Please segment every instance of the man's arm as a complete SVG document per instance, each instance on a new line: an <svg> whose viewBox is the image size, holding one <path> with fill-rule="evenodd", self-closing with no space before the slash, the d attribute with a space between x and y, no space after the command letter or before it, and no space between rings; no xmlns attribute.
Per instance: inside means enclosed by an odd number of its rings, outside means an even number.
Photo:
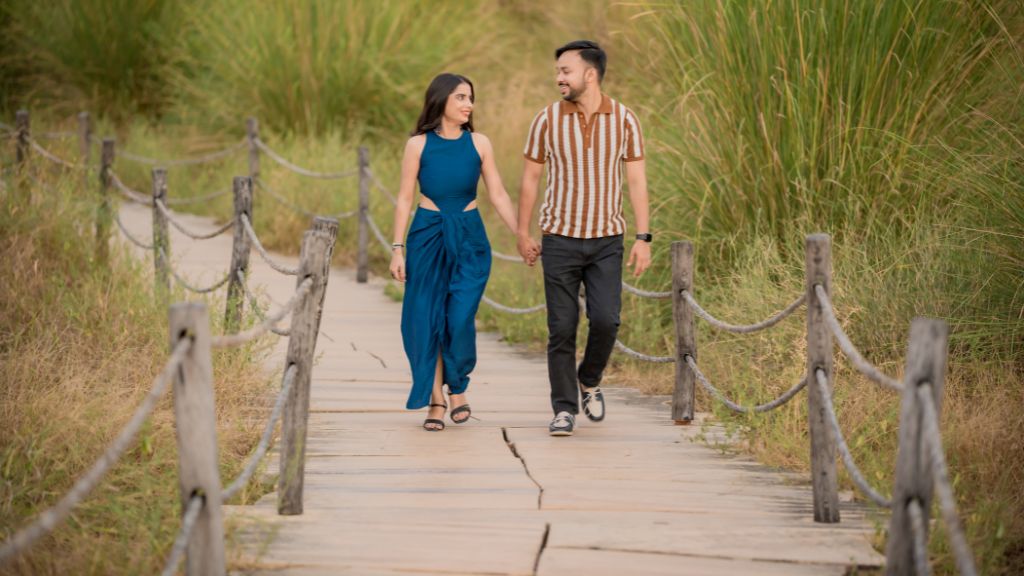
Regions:
<svg viewBox="0 0 1024 576"><path fill-rule="evenodd" d="M640 159L633 161L625 162L625 167L630 199L636 222L636 233L650 233L649 200L646 177L645 160ZM631 250L627 266L634 266L634 276L640 276L650 265L651 260L650 245L644 241L636 240Z"/></svg>
<svg viewBox="0 0 1024 576"><path fill-rule="evenodd" d="M517 246L520 253L526 263L531 266L535 264L537 258L540 253L540 246L530 235L530 224L533 218L533 210L538 194L539 184L543 168L543 164L524 158L524 168L521 183L519 200Z"/></svg>

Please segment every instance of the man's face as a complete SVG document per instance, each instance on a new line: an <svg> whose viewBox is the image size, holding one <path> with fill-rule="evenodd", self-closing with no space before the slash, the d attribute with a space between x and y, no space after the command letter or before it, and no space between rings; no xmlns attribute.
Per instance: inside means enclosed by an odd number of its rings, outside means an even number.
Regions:
<svg viewBox="0 0 1024 576"><path fill-rule="evenodd" d="M597 74L595 70L582 59L578 50L572 50L562 54L556 61L556 79L562 98L568 101L576 102L586 90L586 79L588 74Z"/></svg>

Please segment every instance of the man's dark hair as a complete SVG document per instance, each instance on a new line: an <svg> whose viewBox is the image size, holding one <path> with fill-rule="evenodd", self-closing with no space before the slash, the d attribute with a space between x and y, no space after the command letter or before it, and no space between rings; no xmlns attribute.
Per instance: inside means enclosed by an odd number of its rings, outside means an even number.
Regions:
<svg viewBox="0 0 1024 576"><path fill-rule="evenodd" d="M587 40L577 40L569 43L555 50L555 56L556 60L564 53L570 51L578 50L582 59L596 69L598 73L599 82L603 81L605 73L607 61L607 56L603 49L595 42Z"/></svg>

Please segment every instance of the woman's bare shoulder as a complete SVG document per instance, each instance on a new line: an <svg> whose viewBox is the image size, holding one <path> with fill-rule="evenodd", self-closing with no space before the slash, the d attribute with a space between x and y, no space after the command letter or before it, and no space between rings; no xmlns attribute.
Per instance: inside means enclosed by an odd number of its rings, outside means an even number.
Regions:
<svg viewBox="0 0 1024 576"><path fill-rule="evenodd" d="M486 135L478 132L473 132L471 133L474 145L477 150L478 154L482 157L489 155L492 151L492 146L491 142Z"/></svg>
<svg viewBox="0 0 1024 576"><path fill-rule="evenodd" d="M412 152L418 155L421 153L425 146L426 140L426 134L419 134L410 137L407 141L405 148L407 152Z"/></svg>

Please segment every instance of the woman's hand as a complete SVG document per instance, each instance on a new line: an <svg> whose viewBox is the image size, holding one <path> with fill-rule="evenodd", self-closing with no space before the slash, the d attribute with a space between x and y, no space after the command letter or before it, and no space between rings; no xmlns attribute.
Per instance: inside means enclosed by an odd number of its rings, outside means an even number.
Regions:
<svg viewBox="0 0 1024 576"><path fill-rule="evenodd" d="M405 259L401 249L397 249L392 252L392 257L390 267L390 271L392 278L400 282L405 282L406 278L405 263Z"/></svg>

